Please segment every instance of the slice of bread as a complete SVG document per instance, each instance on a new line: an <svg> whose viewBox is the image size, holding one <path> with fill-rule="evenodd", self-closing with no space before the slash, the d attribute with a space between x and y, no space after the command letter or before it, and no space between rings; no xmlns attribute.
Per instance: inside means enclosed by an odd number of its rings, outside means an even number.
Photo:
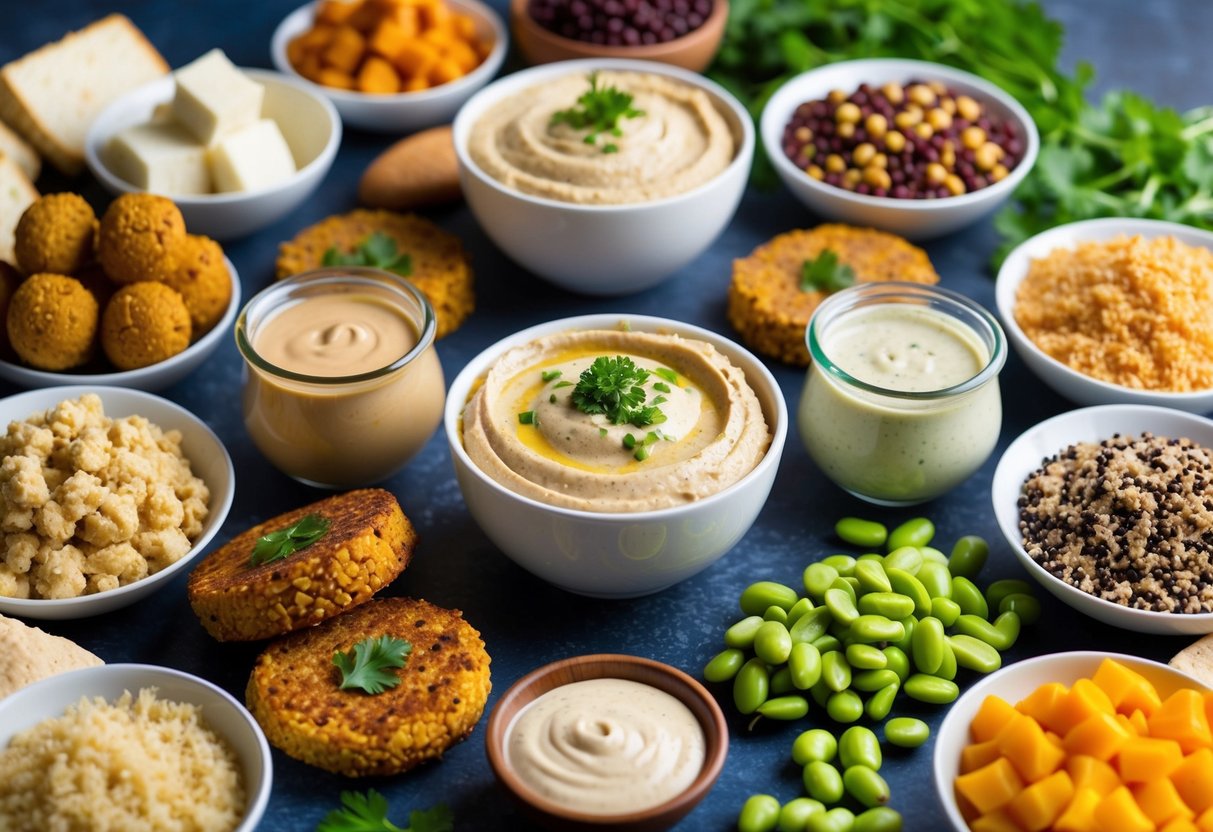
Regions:
<svg viewBox="0 0 1213 832"><path fill-rule="evenodd" d="M3 122L0 120L0 152L12 158L21 168L31 182L36 182L41 170L41 158L37 151Z"/></svg>
<svg viewBox="0 0 1213 832"><path fill-rule="evenodd" d="M39 197L39 193L18 164L4 153L0 152L0 261L16 264L14 249L14 234L17 223L27 207Z"/></svg>
<svg viewBox="0 0 1213 832"><path fill-rule="evenodd" d="M127 17L119 14L112 14L9 63L0 70L0 118L18 131L60 170L71 176L83 169L85 136L93 120L107 105L125 93L170 71L166 61Z"/></svg>
<svg viewBox="0 0 1213 832"><path fill-rule="evenodd" d="M80 668L95 666L103 663L101 659L68 639L52 635L34 627L30 627L15 619L0 615L0 655L5 658L0 664L0 699L34 682L56 674Z"/></svg>

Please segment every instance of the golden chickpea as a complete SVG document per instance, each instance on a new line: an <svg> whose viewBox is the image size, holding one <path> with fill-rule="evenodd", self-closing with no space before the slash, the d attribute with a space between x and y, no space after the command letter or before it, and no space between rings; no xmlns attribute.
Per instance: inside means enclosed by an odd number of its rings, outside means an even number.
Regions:
<svg viewBox="0 0 1213 832"><path fill-rule="evenodd" d="M1009 173L1009 169L1002 164L996 164L990 172L989 177L992 182L998 182L1005 178Z"/></svg>
<svg viewBox="0 0 1213 832"><path fill-rule="evenodd" d="M862 180L862 172L855 168L850 168L843 173L842 182L845 187L852 189Z"/></svg>
<svg viewBox="0 0 1213 832"><path fill-rule="evenodd" d="M894 118L894 123L899 129L906 130L913 128L921 122L922 115L922 111L918 109L908 109L896 114Z"/></svg>
<svg viewBox="0 0 1213 832"><path fill-rule="evenodd" d="M955 167L956 159L955 144L950 139L945 141L940 153L940 161L945 167L950 169Z"/></svg>
<svg viewBox="0 0 1213 832"><path fill-rule="evenodd" d="M945 179L943 183L944 187L948 190L951 195L955 196L964 194L967 189L962 179L957 174L949 174Z"/></svg>
<svg viewBox="0 0 1213 832"><path fill-rule="evenodd" d="M923 107L930 107L935 105L937 96L935 92L928 86L924 84L918 84L910 87L907 91L907 96L909 100Z"/></svg>
<svg viewBox="0 0 1213 832"><path fill-rule="evenodd" d="M835 154L830 154L825 161L825 168L827 172L834 173L842 173L846 168L846 164L841 155Z"/></svg>
<svg viewBox="0 0 1213 832"><path fill-rule="evenodd" d="M882 153L877 153L872 159L870 163L871 165L882 169L887 168L888 164L888 158L886 154Z"/></svg>
<svg viewBox="0 0 1213 832"><path fill-rule="evenodd" d="M883 188L887 190L891 187L891 178L887 171L881 168L873 166L868 166L863 173L863 181L875 188Z"/></svg>
<svg viewBox="0 0 1213 832"><path fill-rule="evenodd" d="M927 182L933 185L937 185L942 184L947 177L948 173L944 166L937 162L928 164L926 171L926 176Z"/></svg>
<svg viewBox="0 0 1213 832"><path fill-rule="evenodd" d="M889 132L885 138L885 145L889 152L896 153L900 153L905 148L906 140L906 136L900 132Z"/></svg>
<svg viewBox="0 0 1213 832"><path fill-rule="evenodd" d="M857 146L852 153L852 160L856 165L863 166L867 165L877 153L876 147L868 141Z"/></svg>
<svg viewBox="0 0 1213 832"><path fill-rule="evenodd" d="M1000 161L1004 153L1001 147L992 142L987 142L975 151L974 158L975 163L978 168L984 171L992 170L995 165Z"/></svg>
<svg viewBox="0 0 1213 832"><path fill-rule="evenodd" d="M916 124L913 129L917 136L923 139L929 139L933 136L935 131L929 123L925 122L921 122Z"/></svg>
<svg viewBox="0 0 1213 832"><path fill-rule="evenodd" d="M957 111L957 107L955 99L948 97L944 97L940 99L939 104L940 109L952 116L956 115Z"/></svg>
<svg viewBox="0 0 1213 832"><path fill-rule="evenodd" d="M879 139L887 134L888 124L886 117L879 113L871 113L865 121L865 128L870 136L874 139Z"/></svg>
<svg viewBox="0 0 1213 832"><path fill-rule="evenodd" d="M828 93L827 100L830 104L838 105L846 101L848 97L847 93L841 89L833 89Z"/></svg>
<svg viewBox="0 0 1213 832"><path fill-rule="evenodd" d="M838 105L835 114L835 118L840 124L845 123L855 124L860 120L861 116L860 108L854 102L846 101Z"/></svg>
<svg viewBox="0 0 1213 832"><path fill-rule="evenodd" d="M927 86L939 96L944 96L947 92L947 87L942 81L934 80L927 82Z"/></svg>
<svg viewBox="0 0 1213 832"><path fill-rule="evenodd" d="M812 178L819 181L824 181L825 173L820 166L813 164L806 169L806 173Z"/></svg>
<svg viewBox="0 0 1213 832"><path fill-rule="evenodd" d="M983 145L986 141L986 133L980 127L970 126L963 131L961 135L961 142L966 149L975 150Z"/></svg>
<svg viewBox="0 0 1213 832"><path fill-rule="evenodd" d="M937 107L929 111L927 115L927 122L935 131L942 131L947 129L951 126L952 120L951 115L941 108Z"/></svg>
<svg viewBox="0 0 1213 832"><path fill-rule="evenodd" d="M957 114L962 118L970 122L975 121L981 116L981 109L979 104L972 98L966 95L957 96L956 103Z"/></svg>
<svg viewBox="0 0 1213 832"><path fill-rule="evenodd" d="M856 124L852 122L844 122L837 125L836 133L840 138L849 139L854 136L856 129Z"/></svg>
<svg viewBox="0 0 1213 832"><path fill-rule="evenodd" d="M811 128L804 126L799 126L793 133L794 138L799 142L807 142L811 140L813 136Z"/></svg>
<svg viewBox="0 0 1213 832"><path fill-rule="evenodd" d="M895 106L900 104L904 101L905 95L903 87L897 83L889 82L881 87L881 92L889 103Z"/></svg>

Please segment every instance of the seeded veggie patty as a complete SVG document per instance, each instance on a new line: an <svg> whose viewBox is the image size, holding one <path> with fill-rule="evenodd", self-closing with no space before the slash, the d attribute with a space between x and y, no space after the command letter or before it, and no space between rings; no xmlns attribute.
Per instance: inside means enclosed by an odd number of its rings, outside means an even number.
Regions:
<svg viewBox="0 0 1213 832"><path fill-rule="evenodd" d="M434 310L437 321L437 338L441 338L457 329L474 308L473 276L469 260L459 239L423 217L382 210L359 209L344 215L332 216L299 232L294 239L280 245L275 274L280 279L322 266L325 254L331 248L348 255L378 230L395 240L399 254L409 254L412 271L407 277L428 299Z"/></svg>
<svg viewBox="0 0 1213 832"><path fill-rule="evenodd" d="M314 625L365 602L405 570L416 542L416 533L392 494L382 489L364 489L336 495L272 518L242 533L206 557L189 577L188 592L190 603L206 630L219 641L243 641L269 638ZM311 514L326 518L331 524L326 534L314 543L282 559L254 566L249 561L258 538L288 528Z"/></svg>
<svg viewBox="0 0 1213 832"><path fill-rule="evenodd" d="M940 280L924 251L898 236L881 231L838 224L825 224L810 230L793 230L777 236L753 251L748 257L735 260L727 307L728 319L746 344L761 354L798 366L808 366L809 356L805 341L805 331L811 316L827 293L818 290L805 291L800 288L802 271L805 261L815 259L828 250L837 255L839 262L853 269L856 282L905 281L933 285Z"/></svg>
<svg viewBox="0 0 1213 832"><path fill-rule="evenodd" d="M1078 443L1047 460L1026 479L1019 501L1021 532L1026 553L1053 575L1092 595L1130 607L1162 612L1204 613L1213 611L1213 453L1187 439L1169 439L1144 433L1139 437L1114 436L1100 443Z"/></svg>
<svg viewBox="0 0 1213 832"><path fill-rule="evenodd" d="M270 743L294 758L329 771L350 776L387 775L405 771L429 759L440 757L447 748L469 735L482 714L490 689L490 660L479 633L463 619L460 611L441 608L423 600L393 598L376 600L309 630L285 637L271 645L257 659L246 690L247 706L263 729ZM359 641L383 635L404 639L413 646L403 668L391 671L399 675L400 684L377 695L340 689L341 673L331 660L335 651L350 652Z"/></svg>

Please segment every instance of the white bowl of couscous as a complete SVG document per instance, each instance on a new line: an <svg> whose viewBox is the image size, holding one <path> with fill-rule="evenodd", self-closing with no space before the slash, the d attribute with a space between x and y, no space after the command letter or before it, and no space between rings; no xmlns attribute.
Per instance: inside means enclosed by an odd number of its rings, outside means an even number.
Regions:
<svg viewBox="0 0 1213 832"><path fill-rule="evenodd" d="M0 701L0 829L21 829L35 807L49 828L161 828L173 818L192 818L198 827L223 832L253 832L264 813L271 792L273 765L267 740L255 720L233 696L210 682L175 669L141 664L111 664L71 671L40 680ZM141 692L151 689L154 699Z"/></svg>
<svg viewBox="0 0 1213 832"><path fill-rule="evenodd" d="M1178 224L1154 220L1110 218L1061 225L1028 239L1009 254L999 271L996 287L996 304L1010 343L1028 367L1056 393L1080 405L1147 404L1206 414L1213 409L1213 233Z"/></svg>
<svg viewBox="0 0 1213 832"><path fill-rule="evenodd" d="M0 485L5 493L6 557L0 564L0 613L17 617L53 620L81 618L108 612L136 602L164 586L202 553L223 524L234 498L234 465L222 443L205 423L177 404L143 391L114 387L70 386L34 390L0 399L0 429L9 427L0 444ZM88 405L59 411L61 402L81 402L86 395L98 396L106 427ZM189 466L184 472L174 459L179 452ZM29 551L28 560L19 553L22 546Z"/></svg>

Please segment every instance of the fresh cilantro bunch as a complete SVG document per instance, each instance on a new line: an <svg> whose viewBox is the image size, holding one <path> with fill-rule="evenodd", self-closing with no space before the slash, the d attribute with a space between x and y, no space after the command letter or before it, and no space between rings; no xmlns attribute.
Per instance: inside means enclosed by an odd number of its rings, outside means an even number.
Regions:
<svg viewBox="0 0 1213 832"><path fill-rule="evenodd" d="M377 695L400 684L400 676L390 671L404 666L413 646L408 641L381 634L378 638L369 637L355 644L350 652L339 651L333 654L332 663L339 668L342 675L341 690L358 689L368 694Z"/></svg>
<svg viewBox="0 0 1213 832"><path fill-rule="evenodd" d="M343 791L341 795L342 808L331 811L318 824L315 832L453 832L453 814L443 803L427 810L415 810L410 813L408 827L401 828L387 819L388 801L377 791L371 788L366 794Z"/></svg>
<svg viewBox="0 0 1213 832"><path fill-rule="evenodd" d="M666 415L655 405L646 406L646 393L642 386L649 378L649 373L624 356L609 357L600 355L581 373L571 395L573 405L584 414L605 414L612 424L630 424L637 427L660 424L666 421Z"/></svg>
<svg viewBox="0 0 1213 832"><path fill-rule="evenodd" d="M619 126L620 119L642 117L644 112L632 106L634 96L613 86L599 86L597 71L588 74L590 89L577 99L578 106L553 113L550 122L552 126L564 123L575 129L589 129L583 142L593 145L597 143L600 134L605 133L617 137L622 135L622 130ZM618 151L618 146L610 141L600 147L603 153L613 153Z"/></svg>
<svg viewBox="0 0 1213 832"><path fill-rule="evenodd" d="M329 249L323 254L322 265L327 266L338 266L345 265L373 267L392 272L403 277L408 277L413 273L410 254L399 252L395 239L381 231L375 231L365 239L350 253L343 253L335 247Z"/></svg>
<svg viewBox="0 0 1213 832"><path fill-rule="evenodd" d="M250 565L257 566L283 559L297 551L304 549L321 539L328 531L331 524L328 519L316 514L308 514L291 526L264 535L256 541L250 559Z"/></svg>

